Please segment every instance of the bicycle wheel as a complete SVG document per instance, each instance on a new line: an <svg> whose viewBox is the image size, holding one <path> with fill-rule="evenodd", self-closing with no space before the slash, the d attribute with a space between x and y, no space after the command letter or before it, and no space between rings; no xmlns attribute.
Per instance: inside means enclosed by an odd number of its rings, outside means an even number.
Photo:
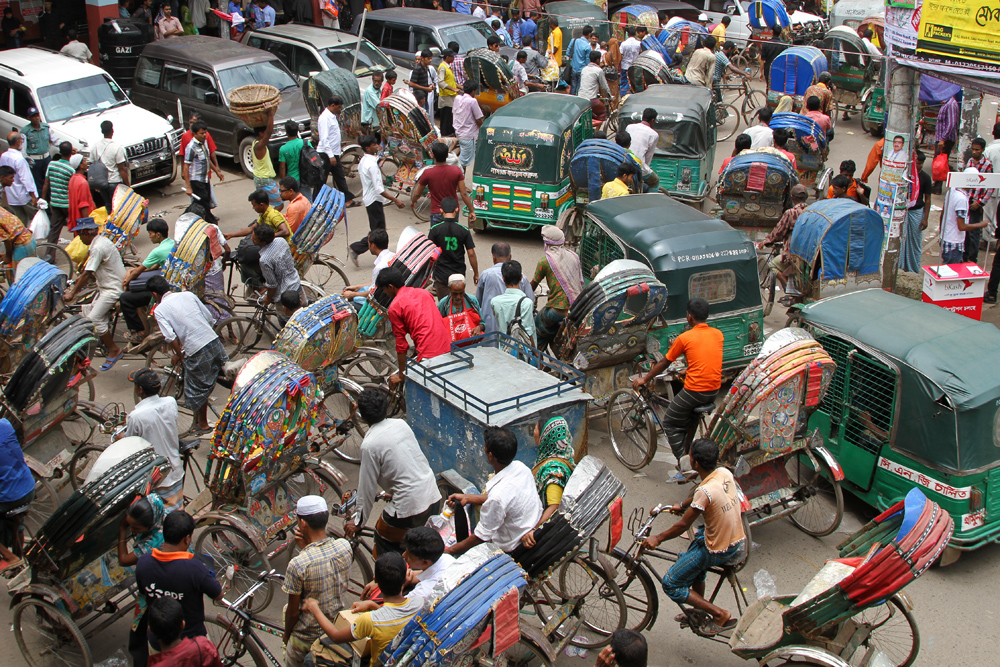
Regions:
<svg viewBox="0 0 1000 667"><path fill-rule="evenodd" d="M63 432L70 441L78 447L91 442L101 423L99 416L87 409L83 409L78 406L76 410L65 418L61 424Z"/></svg>
<svg viewBox="0 0 1000 667"><path fill-rule="evenodd" d="M764 309L763 313L765 317L771 313L774 304L777 278L775 271L770 267L768 259L764 262L764 274L761 281L761 286L762 298Z"/></svg>
<svg viewBox="0 0 1000 667"><path fill-rule="evenodd" d="M348 599L360 599L364 588L368 583L374 580L372 559L372 555L361 542L353 544L353 559L349 573L348 586ZM328 535L338 538L344 538L345 536L342 530L338 528L328 527L327 531Z"/></svg>
<svg viewBox="0 0 1000 667"><path fill-rule="evenodd" d="M553 663L548 659L543 651L532 641L526 638L522 635L521 639L504 653L507 663L509 667L552 667Z"/></svg>
<svg viewBox="0 0 1000 667"><path fill-rule="evenodd" d="M429 193L425 192L418 200L416 204L412 209L417 218L422 222L429 222L431 214L431 203Z"/></svg>
<svg viewBox="0 0 1000 667"><path fill-rule="evenodd" d="M739 128L741 116L734 105L725 103L716 103L717 137L717 141L725 141L735 135Z"/></svg>
<svg viewBox="0 0 1000 667"><path fill-rule="evenodd" d="M106 446L92 445L87 445L77 449L70 461L68 467L68 471L70 482L74 491L80 488L100 454L106 449Z"/></svg>
<svg viewBox="0 0 1000 667"><path fill-rule="evenodd" d="M258 352L269 349L273 340L269 328L256 318L250 318L243 316L235 316L216 326L215 331L219 336L227 355L231 361L236 361L249 358Z"/></svg>
<svg viewBox="0 0 1000 667"><path fill-rule="evenodd" d="M336 391L326 396L317 413L316 427L318 436L325 448L332 448L334 454L345 461L353 463L360 463L360 448L367 429L355 413L353 404L357 397L348 397L342 392ZM337 424L341 424L342 428L338 431Z"/></svg>
<svg viewBox="0 0 1000 667"><path fill-rule="evenodd" d="M37 535L40 528L58 509L59 503L58 493L55 487L48 478L42 478L32 472L35 484L35 495L28 511L24 516L24 525L27 531L33 536Z"/></svg>
<svg viewBox="0 0 1000 667"><path fill-rule="evenodd" d="M863 632L866 636L848 661L853 666L860 667L867 664L864 659L869 651L881 651L898 667L907 667L913 664L918 654L920 646L920 635L915 619L905 603L895 594L886 603L866 609L850 619L857 627L855 634Z"/></svg>
<svg viewBox="0 0 1000 667"><path fill-rule="evenodd" d="M757 116L757 112L762 108L766 106L767 102L766 96L758 90L751 90L746 96L741 106L741 111L744 121L748 126L752 125Z"/></svg>
<svg viewBox="0 0 1000 667"><path fill-rule="evenodd" d="M607 413L608 429L616 456L629 470L639 470L648 464L655 452L657 433L653 419L647 411L645 402L630 389L620 389L613 394L608 402Z"/></svg>
<svg viewBox="0 0 1000 667"><path fill-rule="evenodd" d="M651 628L657 617L659 600L657 583L646 567L641 562L633 560L625 550L615 547L612 552L604 554L617 561L615 582L622 591L627 609L626 627L639 632Z"/></svg>
<svg viewBox="0 0 1000 667"><path fill-rule="evenodd" d="M38 598L28 598L18 603L14 608L12 624L16 642L26 663L31 667L92 667L92 658L87 641L80 629L71 618L56 607Z"/></svg>
<svg viewBox="0 0 1000 667"><path fill-rule="evenodd" d="M834 478L833 473L822 457L816 456L818 467L813 467L812 462L806 454L800 453L786 459L786 471L792 483L798 487L797 495L805 499L805 503L788 517L799 528L808 534L819 538L833 533L839 526L843 517L844 509L843 491L839 482Z"/></svg>
<svg viewBox="0 0 1000 667"><path fill-rule="evenodd" d="M170 396L179 400L183 395L184 384L183 379L183 366L174 366L172 362L173 351L167 343L163 342L150 349L146 356L145 367L156 372L160 379L161 385L160 396ZM140 400L136 396L136 401Z"/></svg>
<svg viewBox="0 0 1000 667"><path fill-rule="evenodd" d="M336 264L336 260L331 256L324 256L320 255L313 263L304 277L308 282L319 287L329 294L340 294L349 283L345 272Z"/></svg>
<svg viewBox="0 0 1000 667"><path fill-rule="evenodd" d="M36 246L36 257L53 264L67 275L67 284L72 283L77 273L77 267L68 254L59 244L39 243Z"/></svg>
<svg viewBox="0 0 1000 667"><path fill-rule="evenodd" d="M194 551L195 555L205 555L211 560L216 576L225 592L232 591L232 597L238 597L255 585L263 573L272 569L267 556L256 548L251 540L241 531L231 526L220 524L215 524L206 527L197 538ZM274 584L272 580L255 594L250 611L254 614L261 613L269 605L274 593ZM231 581L226 575L231 572L232 576Z"/></svg>
<svg viewBox="0 0 1000 667"><path fill-rule="evenodd" d="M246 641L240 637L239 633L225 617L219 615L215 618L206 616L204 620L208 637L216 647L224 667L268 667L268 663L257 645L251 641Z"/></svg>
<svg viewBox="0 0 1000 667"><path fill-rule="evenodd" d="M396 372L396 360L386 353L366 353L347 363L341 371L342 376L351 379L359 384L378 383L386 381L388 377Z"/></svg>
<svg viewBox="0 0 1000 667"><path fill-rule="evenodd" d="M575 634L570 643L581 648L600 648L611 642L612 633L626 626L628 612L625 599L620 588L598 563L578 556L567 562L559 569L559 593L569 598L581 598L585 601L581 606L585 620Z"/></svg>
<svg viewBox="0 0 1000 667"><path fill-rule="evenodd" d="M307 467L303 470L291 475L283 482L289 497L290 505L296 503L298 499L308 495L315 495L323 497L327 502L328 506L339 505L342 499L342 491L339 484L321 467L313 463L307 463Z"/></svg>

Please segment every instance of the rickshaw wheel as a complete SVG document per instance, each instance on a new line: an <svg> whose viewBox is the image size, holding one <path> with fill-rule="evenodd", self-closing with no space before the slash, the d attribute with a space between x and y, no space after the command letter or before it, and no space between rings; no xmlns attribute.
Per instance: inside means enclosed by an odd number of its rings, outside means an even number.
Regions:
<svg viewBox="0 0 1000 667"><path fill-rule="evenodd" d="M347 592L350 599L356 598L360 599L364 588L368 583L374 580L373 567L371 560L371 554L360 544L352 544L353 557L350 569ZM328 525L327 534L336 538L345 538L343 530Z"/></svg>
<svg viewBox="0 0 1000 667"><path fill-rule="evenodd" d="M757 116L757 112L767 104L766 97L763 93L757 90L751 90L744 100L741 109L744 121L748 126L752 125Z"/></svg>
<svg viewBox="0 0 1000 667"><path fill-rule="evenodd" d="M897 667L907 667L913 664L918 654L920 646L920 636L916 621L906 604L895 594L886 603L865 609L850 619L854 623L868 631L868 639L862 643L848 661L851 665L860 667L865 664L863 660L867 652L871 649L883 652Z"/></svg>
<svg viewBox="0 0 1000 667"><path fill-rule="evenodd" d="M396 360L387 354L373 354L369 353L358 357L348 362L341 371L341 375L361 384L385 381L388 376L396 372Z"/></svg>
<svg viewBox="0 0 1000 667"><path fill-rule="evenodd" d="M379 164L380 170L383 176L383 182L385 187L394 191L399 192L398 188L389 187L394 184L396 175L400 167L400 163L393 156L387 156L379 160Z"/></svg>
<svg viewBox="0 0 1000 667"><path fill-rule="evenodd" d="M617 547L605 554L616 562L616 574L615 581L621 590L625 599L627 610L626 627L639 632L651 627L657 618L659 602L658 585L645 566L629 557L623 549Z"/></svg>
<svg viewBox="0 0 1000 667"><path fill-rule="evenodd" d="M197 538L194 550L195 554L206 554L213 562L217 578L224 587L228 583L225 579L227 570L232 566L233 570L233 578L228 584L233 593L232 597L237 597L256 584L261 574L271 569L270 562L264 553L258 552L252 541L241 531L231 526L223 524L215 524L206 527ZM274 583L270 582L254 596L251 612L257 615L267 608L273 596Z"/></svg>
<svg viewBox="0 0 1000 667"><path fill-rule="evenodd" d="M285 478L284 484L289 496L290 502L297 502L299 498L309 495L318 495L325 499L329 506L338 505L342 500L342 490L339 484L320 466L307 461L305 468Z"/></svg>
<svg viewBox="0 0 1000 667"><path fill-rule="evenodd" d="M355 180L359 178L358 169L358 165L365 152L359 146L355 146L344 151L340 157L345 173L345 180Z"/></svg>
<svg viewBox="0 0 1000 667"><path fill-rule="evenodd" d="M77 449L69 463L68 468L69 477L73 490L78 490L83 484L83 483L100 454L106 449L106 445L87 445Z"/></svg>
<svg viewBox="0 0 1000 667"><path fill-rule="evenodd" d="M345 420L351 416L352 410L351 401L341 392L337 391L325 396L321 408L324 419L329 419L329 423L317 423L317 430L321 439L340 440L333 450L334 454L345 461L353 463L360 463L360 449L361 443L366 433L366 429L356 417L353 421L351 429L345 434L337 433L332 423Z"/></svg>
<svg viewBox="0 0 1000 667"><path fill-rule="evenodd" d="M58 492L50 479L39 477L33 470L32 475L35 483L35 495L25 516L23 524L26 530L33 536L37 535L40 528L59 508Z"/></svg>
<svg viewBox="0 0 1000 667"><path fill-rule="evenodd" d="M423 195L422 195L413 208L413 211L417 218L422 222L429 222L431 214L431 199L427 190Z"/></svg>
<svg viewBox="0 0 1000 667"><path fill-rule="evenodd" d="M160 396L171 396L178 400L183 394L183 382L180 369L174 369L172 365L172 351L164 341L150 349L146 356L145 367L156 372L161 382ZM138 402L137 388L135 389L133 398Z"/></svg>
<svg viewBox="0 0 1000 667"><path fill-rule="evenodd" d="M522 636L518 643L511 647L504 653L509 667L552 667L552 663L538 647L531 641Z"/></svg>
<svg viewBox="0 0 1000 667"><path fill-rule="evenodd" d="M657 432L652 418L646 411L644 402L637 397L630 387L615 392L608 401L607 414L608 429L617 458L630 470L639 470L647 465L653 457L656 446Z"/></svg>
<svg viewBox="0 0 1000 667"><path fill-rule="evenodd" d="M717 141L725 141L732 137L739 129L741 116L738 110L732 104L720 103L716 103Z"/></svg>
<svg viewBox="0 0 1000 667"><path fill-rule="evenodd" d="M208 637L216 647L223 665L230 667L267 667L268 663L258 647L253 642L241 640L237 631L230 625L223 622L225 618L220 621L218 617L212 617L206 616L204 620Z"/></svg>
<svg viewBox="0 0 1000 667"><path fill-rule="evenodd" d="M758 260L762 263L758 269L760 277L760 284L762 296L763 308L763 313L766 318L771 313L774 304L776 291L776 274L771 268L769 262L769 257L765 256Z"/></svg>
<svg viewBox="0 0 1000 667"><path fill-rule="evenodd" d="M620 588L598 563L578 556L566 562L559 568L558 579L558 588L552 587L555 593L565 598L583 598L584 622L577 631L570 643L581 648L600 648L610 643L612 633L626 626L628 615L626 601ZM553 583L550 578L549 587Z"/></svg>
<svg viewBox="0 0 1000 667"><path fill-rule="evenodd" d="M13 626L16 642L27 664L32 667L48 667L58 665L62 667L89 667L93 664L90 650L84 635L71 618L56 607L38 598L28 598L17 604L13 611Z"/></svg>
<svg viewBox="0 0 1000 667"><path fill-rule="evenodd" d="M815 456L818 467L814 468L808 456L802 453L786 458L786 471L792 483L799 487L799 493L806 489L809 494L804 504L788 517L801 530L815 537L822 537L833 533L840 525L844 512L843 491L840 484L834 477L831 469L821 457Z"/></svg>
<svg viewBox="0 0 1000 667"><path fill-rule="evenodd" d="M616 110L609 114L608 118L602 124L600 129L605 132L608 139L613 140L619 128L619 111Z"/></svg>

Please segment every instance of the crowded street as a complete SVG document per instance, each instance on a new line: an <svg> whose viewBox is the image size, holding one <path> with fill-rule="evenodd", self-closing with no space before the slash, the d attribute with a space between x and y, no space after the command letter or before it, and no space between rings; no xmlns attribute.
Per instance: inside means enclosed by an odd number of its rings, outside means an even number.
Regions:
<svg viewBox="0 0 1000 667"><path fill-rule="evenodd" d="M203 3L125 1L119 40L138 22L151 33L129 64L73 52L76 36L34 17L31 34L64 55L0 51L0 76L12 69L40 103L12 113L0 160L6 267L0 312L0 571L11 602L0 606L2 664L56 667L567 666L992 665L1000 626L998 573L1000 349L993 155L1000 155L1000 88L952 68L938 78L912 62L889 69L886 22L835 22L837 4L763 1L709 16L699 8L551 2L533 13L542 28L524 63L531 5L364 9L349 2L203 4L213 19L191 22ZM67 85L54 103L35 57L99 62L120 82ZM399 49L389 39L395 11L444 47ZM275 45L315 41L314 28L342 47L312 44L321 72ZM77 142L73 103L100 134ZM856 62L865 65L865 90L849 90ZM8 48L23 34L5 14ZM465 20L482 19L484 33L469 37ZM540 66L555 47L566 67ZM752 55L740 30L764 45Z"/></svg>

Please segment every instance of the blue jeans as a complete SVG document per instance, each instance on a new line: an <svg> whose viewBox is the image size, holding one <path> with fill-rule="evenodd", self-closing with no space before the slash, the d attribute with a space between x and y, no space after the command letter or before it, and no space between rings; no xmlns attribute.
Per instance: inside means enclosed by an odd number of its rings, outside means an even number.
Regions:
<svg viewBox="0 0 1000 667"><path fill-rule="evenodd" d="M575 96L578 92L580 87L582 71L571 71L571 89L570 94Z"/></svg>
<svg viewBox="0 0 1000 667"><path fill-rule="evenodd" d="M942 250L941 259L941 264L959 264L964 262L964 248L946 247L948 248Z"/></svg>
<svg viewBox="0 0 1000 667"><path fill-rule="evenodd" d="M706 547L704 537L704 527L698 530L687 551L679 556L676 562L664 576L661 583L665 593L670 599L679 604L686 602L689 596L690 590L694 585L705 581L707 571L712 567L725 565L736 555L741 543L736 543L723 552L719 553L711 553Z"/></svg>

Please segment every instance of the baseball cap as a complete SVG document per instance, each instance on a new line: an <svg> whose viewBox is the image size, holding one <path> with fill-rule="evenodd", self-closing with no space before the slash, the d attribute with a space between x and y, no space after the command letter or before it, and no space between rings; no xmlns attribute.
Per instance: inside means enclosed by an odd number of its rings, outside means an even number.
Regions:
<svg viewBox="0 0 1000 667"><path fill-rule="evenodd" d="M70 156L69 160L69 164L76 170L82 162L84 158L82 154L77 153Z"/></svg>
<svg viewBox="0 0 1000 667"><path fill-rule="evenodd" d="M800 198L804 198L808 196L808 190L803 184L797 184L791 187L790 196L797 199Z"/></svg>
<svg viewBox="0 0 1000 667"><path fill-rule="evenodd" d="M308 495L302 497L297 501L296 512L298 516L309 516L326 512L330 512L326 501L323 497L315 495Z"/></svg>
<svg viewBox="0 0 1000 667"><path fill-rule="evenodd" d="M29 107L27 110L27 117L31 117L35 115L39 115L39 110L35 107Z"/></svg>
<svg viewBox="0 0 1000 667"><path fill-rule="evenodd" d="M161 382L157 373L151 369L147 368L143 368L132 372L128 376L128 380L134 383L148 392L158 392L161 386Z"/></svg>
<svg viewBox="0 0 1000 667"><path fill-rule="evenodd" d="M83 218L78 218L76 221L76 225L73 231L78 232L83 230L94 229L98 229L98 226L95 221L93 217L87 217Z"/></svg>
<svg viewBox="0 0 1000 667"><path fill-rule="evenodd" d="M709 17L705 13L701 13L698 18L698 22L704 21L708 21Z"/></svg>

